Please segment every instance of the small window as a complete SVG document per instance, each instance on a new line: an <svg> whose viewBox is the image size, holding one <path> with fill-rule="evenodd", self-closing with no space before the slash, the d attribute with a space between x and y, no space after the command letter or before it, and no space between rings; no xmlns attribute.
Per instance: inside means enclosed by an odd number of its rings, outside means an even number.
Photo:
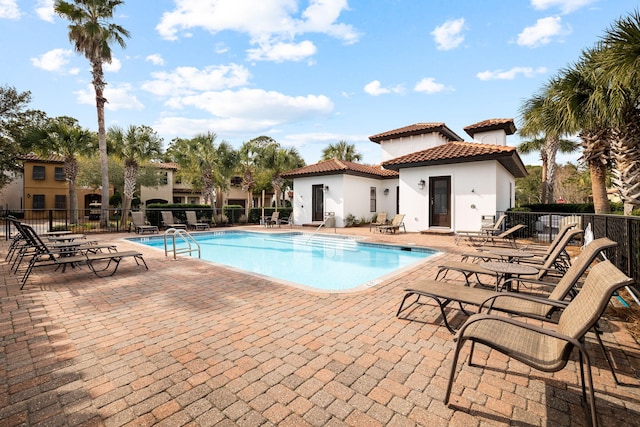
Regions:
<svg viewBox="0 0 640 427"><path fill-rule="evenodd" d="M55 180L58 181L64 181L66 180L66 176L63 167L55 167Z"/></svg>
<svg viewBox="0 0 640 427"><path fill-rule="evenodd" d="M376 192L376 187L370 187L370 212L375 212L377 211L376 206L376 196L377 190Z"/></svg>
<svg viewBox="0 0 640 427"><path fill-rule="evenodd" d="M232 187L241 187L242 185L242 177L238 176L235 176L231 178L231 182L230 183Z"/></svg>
<svg viewBox="0 0 640 427"><path fill-rule="evenodd" d="M45 206L45 195L33 195L32 197L33 203L33 207L31 207L35 210L44 210Z"/></svg>
<svg viewBox="0 0 640 427"><path fill-rule="evenodd" d="M173 199L173 203L175 204L179 204L183 203L184 198L182 197L178 197L174 196Z"/></svg>
<svg viewBox="0 0 640 427"><path fill-rule="evenodd" d="M66 199L66 195L55 195L55 209L59 209L63 210L67 208Z"/></svg>
<svg viewBox="0 0 640 427"><path fill-rule="evenodd" d="M161 179L161 184L163 185L167 185L168 183L168 173L166 172L164 172L164 174L162 178Z"/></svg>
<svg viewBox="0 0 640 427"><path fill-rule="evenodd" d="M45 178L45 167L43 166L33 166L33 180L44 180Z"/></svg>

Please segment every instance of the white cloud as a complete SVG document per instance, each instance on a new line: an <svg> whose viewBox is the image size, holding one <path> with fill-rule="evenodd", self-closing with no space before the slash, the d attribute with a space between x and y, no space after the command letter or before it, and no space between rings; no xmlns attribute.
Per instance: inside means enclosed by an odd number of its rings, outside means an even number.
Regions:
<svg viewBox="0 0 640 427"><path fill-rule="evenodd" d="M37 6L35 10L36 14L43 20L49 22L54 22L55 13L54 8L54 0L38 0Z"/></svg>
<svg viewBox="0 0 640 427"><path fill-rule="evenodd" d="M477 78L484 81L493 80L513 80L519 75L529 78L533 77L538 74L543 74L547 72L547 69L544 67L539 67L534 69L533 67L514 67L509 70L505 71L500 69L491 71L487 70L487 71L477 73Z"/></svg>
<svg viewBox="0 0 640 427"><path fill-rule="evenodd" d="M444 85L445 84L437 83L433 77L427 77L429 78L424 78L417 83L414 88L414 91L419 92L423 92L429 94L439 93L445 91L450 91L454 89L449 88Z"/></svg>
<svg viewBox="0 0 640 427"><path fill-rule="evenodd" d="M228 90L218 92L214 91L204 92L200 94L171 99L167 103L172 107L192 107L209 112L213 116L229 119L233 118L254 120L276 124L306 119L320 115L329 114L333 109L334 105L328 97L322 95L290 96L278 92L259 89L252 89L244 88L236 91Z"/></svg>
<svg viewBox="0 0 640 427"><path fill-rule="evenodd" d="M459 46L464 40L464 36L462 33L465 28L465 22L464 18L453 20L449 20L434 29L431 33L433 36L438 50L450 50Z"/></svg>
<svg viewBox="0 0 640 427"><path fill-rule="evenodd" d="M142 88L147 91L159 96L175 96L195 93L197 91L205 91L225 89L247 85L250 75L249 71L245 67L235 64L221 66L208 66L201 70L194 67L181 67L177 68L171 72L157 72L151 73L154 80L143 83Z"/></svg>
<svg viewBox="0 0 640 427"><path fill-rule="evenodd" d="M16 0L0 0L0 19L20 19L21 13Z"/></svg>
<svg viewBox="0 0 640 427"><path fill-rule="evenodd" d="M247 50L249 60L256 61L271 61L275 62L294 61L300 61L313 55L317 52L315 45L309 41L303 41L299 43L280 43L260 45L259 48Z"/></svg>
<svg viewBox="0 0 640 427"><path fill-rule="evenodd" d="M30 59L32 63L35 67L40 68L47 71L64 72L64 67L68 62L68 58L74 54L71 50L59 49L54 49L47 52L36 58L32 58Z"/></svg>
<svg viewBox="0 0 640 427"><path fill-rule="evenodd" d="M114 57L112 57L111 63L106 63L106 61L103 65L103 68L105 72L116 72L120 70L122 65L120 60Z"/></svg>
<svg viewBox="0 0 640 427"><path fill-rule="evenodd" d="M152 55L148 55L145 59L146 61L150 62L155 65L164 65L164 61L163 57L159 54L150 54Z"/></svg>
<svg viewBox="0 0 640 427"><path fill-rule="evenodd" d="M133 86L125 82L125 84L110 84L106 86L103 93L107 101L105 108L110 111L127 110L142 110L144 106L133 93ZM76 94L78 103L95 106L95 91L93 85L89 84L86 89L74 92Z"/></svg>
<svg viewBox="0 0 640 427"><path fill-rule="evenodd" d="M357 42L359 35L351 26L337 22L341 12L348 7L346 0L310 0L308 7L299 14L297 0L262 0L258 2L251 0L221 0L205 2L198 0L181 0L173 11L165 12L156 28L162 37L171 40L177 39L180 32L183 36L191 29L201 28L212 33L228 30L249 34L251 45L257 45L257 49L250 49L248 53L263 60L300 60L300 55L309 55L311 42L296 42L296 37L308 33L321 33L337 38L348 44ZM273 53L268 49L276 49ZM288 51L292 56L287 56Z"/></svg>
<svg viewBox="0 0 640 427"><path fill-rule="evenodd" d="M380 80L375 80L365 85L363 89L365 93L374 96L378 96L384 94L393 93L397 93L401 94L405 92L403 85L397 85L393 87L387 88L382 87Z"/></svg>
<svg viewBox="0 0 640 427"><path fill-rule="evenodd" d="M537 20L535 26L527 27L518 35L517 44L523 46L534 48L550 43L554 37L558 37L570 34L572 30L569 25L563 27L561 17L547 17Z"/></svg>
<svg viewBox="0 0 640 427"><path fill-rule="evenodd" d="M531 0L531 4L534 9L541 10L545 10L554 7L558 7L563 14L567 14L579 9L594 2L598 0Z"/></svg>

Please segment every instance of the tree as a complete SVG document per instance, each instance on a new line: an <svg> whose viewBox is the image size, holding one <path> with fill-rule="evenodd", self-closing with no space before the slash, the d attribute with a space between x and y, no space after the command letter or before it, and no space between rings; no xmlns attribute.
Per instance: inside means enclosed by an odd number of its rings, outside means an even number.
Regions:
<svg viewBox="0 0 640 427"><path fill-rule="evenodd" d="M200 190L205 201L213 207L215 202L215 188L227 188L228 182L235 163L236 154L229 144L223 140L217 147L215 141L218 135L210 132L206 134L201 134L191 139L175 138L167 151L167 156L175 160L180 167L179 173L183 181L189 182L194 188Z"/></svg>
<svg viewBox="0 0 640 427"><path fill-rule="evenodd" d="M83 54L89 61L91 65L92 82L96 96L96 104L98 120L98 128L99 150L101 163L102 209L100 220L101 227L106 227L108 222L109 179L108 170L108 160L104 114L104 104L108 101L104 96L104 89L106 85L103 72L103 63L112 63L112 52L111 45L114 41L123 48L126 46L124 39L129 37L129 32L120 26L110 22L113 17L115 8L125 2L121 0L74 0L73 3L60 0L56 0L54 8L58 15L70 21L69 30L69 39L74 45L76 52Z"/></svg>
<svg viewBox="0 0 640 427"><path fill-rule="evenodd" d="M520 153L527 154L540 151L542 163L541 174L541 196L540 200L544 203L555 203L557 182L555 173L556 167L549 167L549 158L555 143L549 144L548 139L540 138L537 138L520 143L516 148ZM577 150L578 144L573 141L566 139L559 139L555 150L564 153L571 153ZM550 168L554 171L550 180L548 172Z"/></svg>
<svg viewBox="0 0 640 427"><path fill-rule="evenodd" d="M18 92L14 87L4 86L0 86L0 189L10 182L14 173L21 171L21 166L17 159L19 154L24 151L22 144L23 136L25 129L44 124L47 115L43 112L38 110L30 110L26 108L31 101L31 96L30 92Z"/></svg>
<svg viewBox="0 0 640 427"><path fill-rule="evenodd" d="M519 206L528 204L541 203L541 184L542 166L526 166L528 174L524 177L516 179L515 197L516 201L516 206Z"/></svg>
<svg viewBox="0 0 640 427"><path fill-rule="evenodd" d="M282 190L286 183L286 182L281 176L282 173L289 170L301 167L305 165L304 161L297 150L293 147L289 148L284 148L279 145L270 147L269 151L271 151L267 162L263 165L269 172L271 186L275 195L276 210L279 206L279 202Z"/></svg>
<svg viewBox="0 0 640 427"><path fill-rule="evenodd" d="M333 158L346 161L355 162L360 161L362 157L360 153L358 153L356 148L354 144L348 144L345 140L341 140L335 144L329 144L322 152L322 160L329 160Z"/></svg>
<svg viewBox="0 0 640 427"><path fill-rule="evenodd" d="M124 228L128 220L128 216L138 183L138 174L140 165L159 158L161 153L161 148L162 140L153 129L147 126L139 126L131 125L125 133L120 127L111 127L107 133L107 139L109 143L109 151L124 162L124 180L122 214L121 223Z"/></svg>
<svg viewBox="0 0 640 427"><path fill-rule="evenodd" d="M43 126L30 128L25 134L25 146L33 149L37 152L47 155L54 154L64 157L64 166L65 178L68 183L70 221L74 224L78 224L78 203L76 187L79 168L77 156L88 156L96 151L96 137L94 133L79 126L76 119L64 116L51 119Z"/></svg>
<svg viewBox="0 0 640 427"><path fill-rule="evenodd" d="M624 206L624 214L628 215L640 205L640 114L638 108L638 102L640 98L640 72L638 68L640 61L640 13L637 11L616 21L606 32L602 40L600 49L594 59L601 72L599 76L602 85L607 85L614 94L609 105L611 118L613 123L611 149L614 160L614 184L619 190Z"/></svg>

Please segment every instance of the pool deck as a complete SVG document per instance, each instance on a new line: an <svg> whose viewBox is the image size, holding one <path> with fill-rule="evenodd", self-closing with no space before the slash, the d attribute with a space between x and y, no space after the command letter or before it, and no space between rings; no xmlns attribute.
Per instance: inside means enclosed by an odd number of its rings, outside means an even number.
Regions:
<svg viewBox="0 0 640 427"><path fill-rule="evenodd" d="M469 250L469 246L456 246L453 237L402 233L390 235L369 232L368 228L338 229L339 234L359 235L371 241L427 246L447 253L364 291L326 293L296 288L182 256L175 260L164 258L164 252L125 241L122 235L96 235L98 241L117 243L119 250L141 249L150 271L125 258L114 277L96 278L85 268L67 269L65 273L46 268L36 270L22 292L4 260L0 265L3 280L0 287L0 426L37 425L148 426L240 426L496 426L500 425L553 426L588 425L585 409L580 403L579 371L576 362L556 374L541 373L480 346L476 354L486 362L486 368L463 365L454 384L451 408L442 403L455 344L433 305L426 305L417 315L422 321L399 320L395 315L403 295L403 287L418 277L435 278L436 264ZM602 324L604 341L613 353L619 378L629 385L616 385L593 336L589 337L599 418L602 426L637 426L640 419L640 346L620 321L608 320ZM456 326L465 320L462 314L453 317ZM0 241L3 261L8 242ZM284 226L268 232L290 231ZM265 231L264 227L253 226L246 229Z"/></svg>

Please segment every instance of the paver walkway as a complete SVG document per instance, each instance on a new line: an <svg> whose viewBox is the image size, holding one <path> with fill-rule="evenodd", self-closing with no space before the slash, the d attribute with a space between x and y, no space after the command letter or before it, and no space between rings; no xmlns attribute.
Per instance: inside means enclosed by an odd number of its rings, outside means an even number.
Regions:
<svg viewBox="0 0 640 427"><path fill-rule="evenodd" d="M35 272L24 290L19 292L15 277L8 274L6 263L0 263L3 281L0 285L0 426L74 425L259 426L412 426L487 426L500 425L555 426L587 425L585 409L580 405L580 390L576 363L553 375L534 371L497 353L479 349L487 368L463 366L454 386L452 408L444 405L443 400L454 342L432 306L419 313L424 322L400 320L394 317L406 284L417 277L434 277L436 261L426 262L400 276L364 291L345 293L310 292L184 257L176 261L165 259L163 251L143 247L149 271L136 266L132 260L124 260L116 276L97 279L85 269L68 269L64 274L46 269ZM606 322L604 339L613 351L621 380L635 386L616 386L598 347L592 342L597 404L602 426L631 426L640 424L640 347L620 322ZM469 248L454 246L453 238L413 234L379 235L364 229L338 230L378 240L418 244L449 252L437 260L458 259L455 252ZM98 236L99 240L116 242L120 250L141 248L121 239L123 235ZM465 320L463 315L454 317L456 325Z"/></svg>

